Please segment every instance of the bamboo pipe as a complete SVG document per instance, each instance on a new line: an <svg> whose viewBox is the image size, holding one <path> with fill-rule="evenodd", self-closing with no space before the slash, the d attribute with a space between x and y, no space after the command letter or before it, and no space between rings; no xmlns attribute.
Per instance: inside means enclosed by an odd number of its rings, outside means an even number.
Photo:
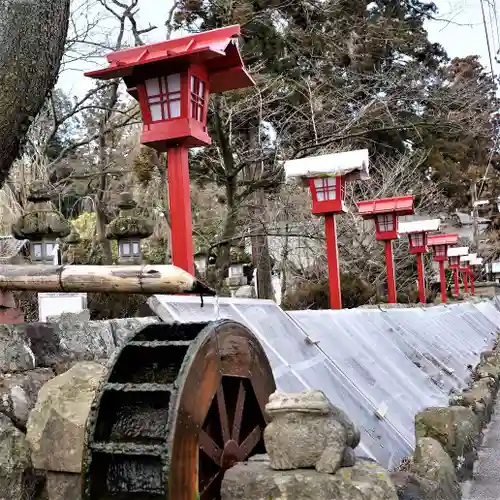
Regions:
<svg viewBox="0 0 500 500"><path fill-rule="evenodd" d="M7 290L47 292L96 292L140 294L196 294L215 295L215 292L196 278L180 268L172 265L163 265L155 266L151 265L101 266L67 265L54 266L46 265L0 265L0 289Z"/></svg>

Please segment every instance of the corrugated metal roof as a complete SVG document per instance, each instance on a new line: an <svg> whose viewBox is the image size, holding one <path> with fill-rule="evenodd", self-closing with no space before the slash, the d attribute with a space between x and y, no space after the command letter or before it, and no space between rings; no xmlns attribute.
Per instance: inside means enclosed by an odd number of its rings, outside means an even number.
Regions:
<svg viewBox="0 0 500 500"><path fill-rule="evenodd" d="M399 223L399 227L398 232L401 234L408 234L422 232L438 231L440 224L440 219L425 219L427 220L401 221Z"/></svg>
<svg viewBox="0 0 500 500"><path fill-rule="evenodd" d="M187 322L231 318L248 326L262 343L272 367L278 390L294 392L312 388L322 390L334 405L343 409L361 430L362 439L358 452L373 458L386 468L396 467L402 459L410 456L415 445L414 418L416 413L430 406L446 406L451 391L459 391L467 386L470 379L469 365L475 366L479 361L479 353L490 348L495 341L500 312L493 301L422 307L379 308L363 309L283 312L273 301L252 299L205 298L203 308L198 298L191 296L156 296L150 298L149 305L163 320ZM379 408L386 408L385 414L380 417Z"/></svg>

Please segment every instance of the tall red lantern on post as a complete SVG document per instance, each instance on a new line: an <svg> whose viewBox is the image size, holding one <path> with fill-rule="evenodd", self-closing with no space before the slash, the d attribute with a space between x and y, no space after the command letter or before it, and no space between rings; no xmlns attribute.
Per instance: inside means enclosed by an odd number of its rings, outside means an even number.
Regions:
<svg viewBox="0 0 500 500"><path fill-rule="evenodd" d="M448 253L448 247L455 244L458 240L458 234L438 234L428 236L428 246L432 252L434 261L439 263L441 298L442 303L447 303L446 287L445 264L448 258L447 251Z"/></svg>
<svg viewBox="0 0 500 500"><path fill-rule="evenodd" d="M447 253L448 257L448 264L450 269L453 270L454 284L454 295L458 298L460 291L459 277L460 269L460 257L468 255L469 251L469 247L453 247L448 249Z"/></svg>
<svg viewBox="0 0 500 500"><path fill-rule="evenodd" d="M399 223L399 234L407 234L409 241L409 249L410 253L415 255L417 265L418 285L419 299L420 303L426 303L425 276L423 261L423 254L427 253L427 243L428 233L439 229L440 223L440 219L429 219L427 220L419 220Z"/></svg>
<svg viewBox="0 0 500 500"><path fill-rule="evenodd" d="M387 271L388 295L388 302L392 304L396 303L397 299L392 240L398 239L398 232L399 216L410 215L414 213L413 196L397 197L357 202L359 214L365 219L374 219L375 223L377 241L384 241L385 245L385 255Z"/></svg>
<svg viewBox="0 0 500 500"><path fill-rule="evenodd" d="M237 38L240 34L240 27L235 25L154 44L128 49L108 54L109 66L104 69L87 72L86 76L104 80L123 78L129 94L139 101L143 124L141 143L149 146L160 152L167 152L168 170L169 203L172 237L172 263L194 275L194 264L188 159L188 148L210 145L211 141L207 131L207 105L210 93L217 93L251 86L255 83L246 71L237 46Z"/></svg>
<svg viewBox="0 0 500 500"><path fill-rule="evenodd" d="M369 178L368 168L369 156L367 149L286 161L284 166L286 178L298 178L309 186L312 198L312 213L316 215L323 215L325 219L325 231L329 279L330 305L332 309L342 309L335 214L345 212L345 183L351 181L359 179L365 180Z"/></svg>

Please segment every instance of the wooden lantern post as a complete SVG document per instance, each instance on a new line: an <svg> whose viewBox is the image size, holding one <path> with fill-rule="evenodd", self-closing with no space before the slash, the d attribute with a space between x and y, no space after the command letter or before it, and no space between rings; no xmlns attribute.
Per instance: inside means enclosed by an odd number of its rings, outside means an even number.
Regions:
<svg viewBox="0 0 500 500"><path fill-rule="evenodd" d="M398 197L364 201L357 202L357 206L360 214L364 219L373 219L375 223L377 241L384 241L385 245L385 256L387 271L388 301L391 305L397 303L397 298L395 274L393 254L392 240L398 239L398 234L399 216L410 215L414 213L413 196Z"/></svg>
<svg viewBox="0 0 500 500"><path fill-rule="evenodd" d="M427 244L428 233L439 229L440 223L440 219L429 219L427 220L419 220L399 223L399 234L407 234L409 241L409 249L410 253L415 254L417 266L419 303L426 303L425 272L423 262L423 254L428 253Z"/></svg>
<svg viewBox="0 0 500 500"><path fill-rule="evenodd" d="M309 186L312 198L312 214L317 215L323 215L325 219L325 233L328 268L330 307L334 309L342 309L342 304L338 253L337 236L335 215L346 211L345 206L345 183L351 181L359 179L365 180L369 178L368 166L369 158L368 149L319 156L287 161L284 166L286 179L299 179Z"/></svg>
<svg viewBox="0 0 500 500"><path fill-rule="evenodd" d="M445 265L448 258L448 247L455 244L458 240L458 234L437 234L435 235L429 235L428 240L428 246L432 252L434 261L439 263L440 279L441 299L442 303L447 303Z"/></svg>
<svg viewBox="0 0 500 500"><path fill-rule="evenodd" d="M471 293L474 297L475 293L474 287L475 279L475 268L481 268L483 264L483 260L484 259L475 257L477 258L471 259L470 264L470 277L471 289Z"/></svg>
<svg viewBox="0 0 500 500"><path fill-rule="evenodd" d="M141 143L149 146L160 152L167 152L168 164L168 188L172 238L172 263L193 275L195 271L192 232L192 224L188 159L188 148L210 145L211 141L207 131L207 106L209 94L244 88L255 84L246 71L237 46L237 38L240 34L240 27L235 25L162 42L114 52L107 56L108 68L87 72L86 76L104 80L123 78L130 95L139 101L143 124Z"/></svg>
<svg viewBox="0 0 500 500"><path fill-rule="evenodd" d="M460 270L460 257L468 255L469 251L469 247L453 247L448 249L447 253L448 257L448 262L449 268L453 271L454 285L454 294L457 298L460 293L460 280L459 276Z"/></svg>

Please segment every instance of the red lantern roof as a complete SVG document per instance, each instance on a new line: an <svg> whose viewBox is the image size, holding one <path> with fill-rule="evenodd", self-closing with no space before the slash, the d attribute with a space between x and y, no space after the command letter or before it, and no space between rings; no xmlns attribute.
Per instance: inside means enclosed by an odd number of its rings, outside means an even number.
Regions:
<svg viewBox="0 0 500 500"><path fill-rule="evenodd" d="M210 76L210 91L214 93L243 88L256 84L244 68L242 59L237 47L235 38L240 35L240 25L231 26L173 39L158 43L126 49L108 54L107 59L110 65L104 69L86 72L85 76L106 80L122 77L130 77L138 69L147 65L159 65L164 66L183 62L194 63L202 65L207 69Z"/></svg>
<svg viewBox="0 0 500 500"><path fill-rule="evenodd" d="M445 245L455 245L458 240L458 234L454 233L452 234L443 234L429 235L427 243L428 246Z"/></svg>
<svg viewBox="0 0 500 500"><path fill-rule="evenodd" d="M413 200L413 196L409 196L405 196L373 200L361 201L356 203L358 208L359 213L363 218L368 219L376 215L383 214L394 213L400 216L414 214Z"/></svg>

